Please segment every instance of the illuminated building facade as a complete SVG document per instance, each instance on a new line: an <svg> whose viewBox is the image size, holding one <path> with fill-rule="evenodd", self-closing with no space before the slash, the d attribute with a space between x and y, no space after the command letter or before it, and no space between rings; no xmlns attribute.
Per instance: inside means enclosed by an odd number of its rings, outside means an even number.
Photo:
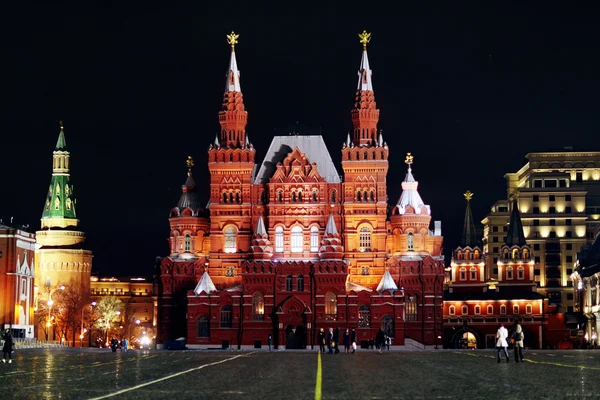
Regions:
<svg viewBox="0 0 600 400"><path fill-rule="evenodd" d="M24 228L6 226L0 222L0 289L0 328L5 329L11 329L14 337L19 338L33 338L35 333L33 313L34 303L34 268L35 234L24 231Z"/></svg>
<svg viewBox="0 0 600 400"><path fill-rule="evenodd" d="M85 239L85 234L77 229L79 222L76 215L76 201L74 195L73 186L70 182L70 154L67 148L64 130L61 122L60 132L53 155L53 171L51 180L47 193L41 220L41 230L36 233L35 268L36 301L49 301L45 296L51 295L53 290L62 286L68 286L71 291L79 291L84 298L88 298L90 291L90 277L92 265L92 251L81 248Z"/></svg>
<svg viewBox="0 0 600 400"><path fill-rule="evenodd" d="M247 112L244 107L234 46L238 37L233 33L228 36L232 49L222 109L219 113L220 134L209 147L210 199L207 208L201 207L192 174L193 159L188 159L188 174L179 202L170 215L170 254L158 264L158 342L185 336L189 347L265 344L270 333L275 344L295 349L315 345L318 329L356 328L359 342L374 338L380 328L394 338L394 345L404 345L406 337L431 346L441 334L444 265L440 222L430 231L431 209L421 200L412 171L413 156L407 155L408 169L399 201L388 210L386 181L389 149L377 127L379 118L366 48L371 34L359 35L364 46L359 72L356 102L350 114L354 129L342 146L342 177L338 172L321 136L275 136L261 164L255 162L256 152L246 133Z"/></svg>
<svg viewBox="0 0 600 400"><path fill-rule="evenodd" d="M566 322L577 323L576 315L571 314L574 310L574 293L571 278L578 251L586 244L591 244L600 222L600 152L583 152L566 151L560 152L530 153L526 155L528 162L518 172L506 174L508 196L518 192L518 206L522 217L525 236L535 255L535 281L539 292L547 297L560 314L564 314ZM482 222L484 226L484 252L488 255L487 264L489 277L495 278L499 275L496 264L501 258L501 244L506 233L508 218L508 200L501 200L493 206L490 213Z"/></svg>
<svg viewBox="0 0 600 400"><path fill-rule="evenodd" d="M130 338L145 335L152 339L156 334L156 322L157 324L155 287L151 279L144 277L105 277L91 276L91 283L90 302L97 302L106 296L116 296L123 304L123 311L120 316L122 329L121 327L120 337L126 337ZM92 336L88 340L95 343L92 339L97 336L98 332L92 331Z"/></svg>
<svg viewBox="0 0 600 400"><path fill-rule="evenodd" d="M465 195L467 202L463 231L460 246L453 251L449 276L444 293L444 346L452 348L495 348L496 332L501 322L509 331L515 320L519 320L525 332L525 346L533 348L543 348L545 321L544 317L547 309L547 300L537 292L534 280L535 256L525 238L524 229L516 198L511 203L511 210L504 240L499 249L500 256L495 265L498 271L494 278L489 278L486 273L485 255L482 251L482 246L477 236L470 206L470 202L473 194L469 190Z"/></svg>
<svg viewBox="0 0 600 400"><path fill-rule="evenodd" d="M598 346L598 335L600 331L600 234L598 234L591 246L585 248L579 253L572 278L575 290L575 312L582 313L585 318L585 324L580 325L576 332L573 336L577 336L581 341L586 340L592 345Z"/></svg>

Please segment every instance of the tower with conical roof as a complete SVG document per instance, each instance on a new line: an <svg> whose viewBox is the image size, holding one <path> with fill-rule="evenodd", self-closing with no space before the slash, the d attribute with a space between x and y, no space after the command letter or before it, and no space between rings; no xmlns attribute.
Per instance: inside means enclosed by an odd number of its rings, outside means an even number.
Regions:
<svg viewBox="0 0 600 400"><path fill-rule="evenodd" d="M353 126L353 138L348 137L342 146L343 189L342 193L344 221L341 227L344 247L346 251L349 264L351 282L375 289L385 271L386 245L387 230L386 226L387 212L387 190L386 181L388 169L388 147L377 130L377 124L379 120L379 111L376 107L372 77L367 51L367 45L371 39L371 33L364 32L358 35L363 49L358 74L358 82L354 107L350 113ZM362 273L368 269L369 274Z"/></svg>
<svg viewBox="0 0 600 400"><path fill-rule="evenodd" d="M499 285L508 285L512 286L519 285L523 285L530 289L534 278L534 257L532 256L531 249L525 238L520 212L518 206L518 197L514 194L511 207L512 207L506 239L501 248L501 257L498 261L498 279Z"/></svg>
<svg viewBox="0 0 600 400"><path fill-rule="evenodd" d="M251 187L252 174L255 164L255 151L246 133L247 111L245 111L235 50L239 35L232 31L226 38L231 48L229 67L226 76L224 99L222 108L218 115L219 122L221 126L220 139L210 144L208 152L208 164L210 175L210 243L211 254L209 265L209 272L217 288L233 282L241 283L239 266L244 258L243 253L250 251L253 230L251 213L253 201Z"/></svg>
<svg viewBox="0 0 600 400"><path fill-rule="evenodd" d="M78 229L79 221L76 215L76 203L73 186L70 182L70 153L67 148L64 127L61 120L60 131L53 155L53 168L51 181L47 192L41 219L41 230L36 232L35 275L35 280L39 297L51 289L63 285L68 286L70 290L80 293L85 299L90 293L90 278L92 266L92 251L83 249L85 234Z"/></svg>
<svg viewBox="0 0 600 400"><path fill-rule="evenodd" d="M466 202L466 207L462 234L460 244L452 253L450 279L451 283L455 286L460 284L479 285L485 286L485 264L482 257L482 251L476 233L470 203L474 194L468 190L464 194Z"/></svg>

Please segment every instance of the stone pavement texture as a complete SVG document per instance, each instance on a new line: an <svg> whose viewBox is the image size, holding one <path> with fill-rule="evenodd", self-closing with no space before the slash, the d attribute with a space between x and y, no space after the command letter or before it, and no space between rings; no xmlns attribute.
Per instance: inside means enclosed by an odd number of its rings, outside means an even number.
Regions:
<svg viewBox="0 0 600 400"><path fill-rule="evenodd" d="M25 349L15 352L12 365L0 363L0 399L297 399L538 399L595 398L600 396L600 351L529 351L525 363L496 363L495 352L466 350L396 351L379 353L365 349L353 355L340 354L319 356L315 351L188 351L131 350L125 353L96 349L53 348L49 349Z"/></svg>

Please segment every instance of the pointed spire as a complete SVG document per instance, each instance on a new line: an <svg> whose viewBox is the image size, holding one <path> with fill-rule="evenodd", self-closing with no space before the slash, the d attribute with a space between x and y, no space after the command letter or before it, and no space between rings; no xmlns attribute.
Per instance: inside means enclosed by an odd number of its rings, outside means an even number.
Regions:
<svg viewBox="0 0 600 400"><path fill-rule="evenodd" d="M199 198L198 194L196 190L195 182L192 175L192 169L195 164L192 156L188 156L186 160L186 165L188 169L187 175L187 179L182 187L182 193L179 200L177 204L177 208L180 214L184 209L190 209L192 212L192 216L197 217L201 207Z"/></svg>
<svg viewBox="0 0 600 400"><path fill-rule="evenodd" d="M214 146L216 147L220 147L218 136L218 134L216 134L214 142Z"/></svg>
<svg viewBox="0 0 600 400"><path fill-rule="evenodd" d="M67 149L65 136L64 131L64 125L62 120L59 122L60 126L60 131L58 139L55 148L56 151L66 151Z"/></svg>
<svg viewBox="0 0 600 400"><path fill-rule="evenodd" d="M262 236L267 235L267 234L262 216L259 216L259 217L256 228L254 233L255 233L256 236Z"/></svg>
<svg viewBox="0 0 600 400"><path fill-rule="evenodd" d="M405 162L408 166L407 173L403 182L402 183L402 193L397 204L399 214L405 214L407 206L413 206L415 214L422 214L423 208L426 207L426 214L430 215L431 213L429 205L425 205L417 190L418 186L418 183L412 174L412 170L411 166L413 162L414 158L411 153L407 153Z"/></svg>
<svg viewBox="0 0 600 400"><path fill-rule="evenodd" d="M359 36L360 42L363 46L363 50L360 67L358 73L358 84L355 101L355 106L351 113L354 130L354 138L353 142L355 145L366 146L377 143L377 125L379 118L379 111L376 106L373 89L372 78L372 72L370 68L366 47L371 38L371 34L364 31Z"/></svg>
<svg viewBox="0 0 600 400"><path fill-rule="evenodd" d="M193 292L197 294L195 295L199 295L203 292L207 293L205 294L210 294L212 292L216 292L217 290L214 284L207 271L205 271Z"/></svg>
<svg viewBox="0 0 600 400"><path fill-rule="evenodd" d="M337 227L336 226L335 221L332 214L330 214L326 227L325 231L325 235L338 235Z"/></svg>
<svg viewBox="0 0 600 400"><path fill-rule="evenodd" d="M505 243L508 246L515 246L513 245L522 246L527 245L525 237L521 218L520 213L518 207L518 203L516 195L513 200L511 216L509 222L508 230Z"/></svg>
<svg viewBox="0 0 600 400"><path fill-rule="evenodd" d="M468 190L464 194L467 203L466 208L464 220L463 230L460 245L462 247L469 247L473 248L477 246L478 242L471 210L470 201L473 197L473 193Z"/></svg>
<svg viewBox="0 0 600 400"><path fill-rule="evenodd" d="M225 147L235 147L240 146L246 143L245 132L247 121L247 113L244 106L240 82L240 72L237 65L235 50L235 46L238 42L239 35L232 31L227 37L227 41L231 46L231 52L229 68L227 75L222 109L219 113L219 122L221 126L221 141Z"/></svg>
<svg viewBox="0 0 600 400"><path fill-rule="evenodd" d="M350 147L351 143L351 139L349 131L347 135L346 146Z"/></svg>
<svg viewBox="0 0 600 400"><path fill-rule="evenodd" d="M382 292L386 290L394 291L399 289L398 288L391 275L389 271L390 270L386 270L383 276L376 289L376 291L381 293Z"/></svg>
<svg viewBox="0 0 600 400"><path fill-rule="evenodd" d="M379 144L378 142L379 147L382 147L384 144L382 133L382 130L380 130L379 139Z"/></svg>

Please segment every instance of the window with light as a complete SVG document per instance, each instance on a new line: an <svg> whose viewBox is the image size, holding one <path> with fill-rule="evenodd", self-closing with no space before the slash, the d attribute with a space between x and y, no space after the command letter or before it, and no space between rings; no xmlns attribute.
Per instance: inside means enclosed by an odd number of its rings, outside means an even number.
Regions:
<svg viewBox="0 0 600 400"><path fill-rule="evenodd" d="M258 292L254 294L253 299L253 319L256 321L263 321L264 319L264 297L262 293Z"/></svg>
<svg viewBox="0 0 600 400"><path fill-rule="evenodd" d="M470 280L474 281L475 280L477 279L477 269L475 267L471 267L470 270Z"/></svg>
<svg viewBox="0 0 600 400"><path fill-rule="evenodd" d="M371 230L367 227L365 226L360 229L359 234L359 248L361 252L370 252L371 250Z"/></svg>
<svg viewBox="0 0 600 400"><path fill-rule="evenodd" d="M318 252L319 248L319 239L318 228L314 225L311 229L311 234L310 238L311 246L311 252Z"/></svg>
<svg viewBox="0 0 600 400"><path fill-rule="evenodd" d="M298 226L294 226L291 231L291 252L299 253L303 251L303 233L302 228Z"/></svg>
<svg viewBox="0 0 600 400"><path fill-rule="evenodd" d="M191 238L190 234L186 234L185 237L185 252L191 252Z"/></svg>
<svg viewBox="0 0 600 400"><path fill-rule="evenodd" d="M235 253L237 249L237 233L235 228L231 227L227 227L224 231L224 252L227 253Z"/></svg>
<svg viewBox="0 0 600 400"><path fill-rule="evenodd" d="M337 299L336 295L332 292L327 292L325 296L325 319L328 320L337 320Z"/></svg>
<svg viewBox="0 0 600 400"><path fill-rule="evenodd" d="M275 239L275 251L278 252L283 252L284 250L284 242L283 229L280 225L276 228Z"/></svg>
<svg viewBox="0 0 600 400"><path fill-rule="evenodd" d="M360 328L366 328L370 327L371 322L370 321L370 309L368 305L362 305L359 307L358 326Z"/></svg>

